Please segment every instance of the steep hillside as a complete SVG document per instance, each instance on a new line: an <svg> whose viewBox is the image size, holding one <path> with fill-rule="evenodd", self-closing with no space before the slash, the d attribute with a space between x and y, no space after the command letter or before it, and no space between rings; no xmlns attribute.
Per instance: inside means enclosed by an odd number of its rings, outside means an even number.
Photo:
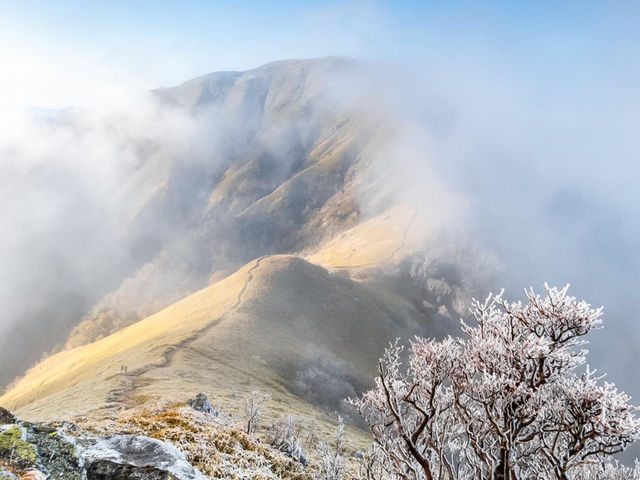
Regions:
<svg viewBox="0 0 640 480"><path fill-rule="evenodd" d="M185 296L229 274L251 259L266 254L295 253L315 248L358 223L362 218L360 202L371 154L389 139L392 130L383 122L337 88L347 78L359 78L361 65L342 57L310 60L277 62L246 72L222 72L195 79L177 87L156 90L159 101L211 127L211 134L221 138L211 155L205 154L198 160L149 155L123 193L133 207L129 213L132 230L142 236L162 233L143 243L148 257L123 278L119 287L104 297L72 332L66 347L75 347L100 338L158 311Z"/></svg>
<svg viewBox="0 0 640 480"><path fill-rule="evenodd" d="M406 205L396 205L380 215L365 221L352 228L341 233L312 252L306 257L310 262L318 264L332 270L347 270L353 272L370 269L377 269L400 263L400 261L421 248L428 237L429 231L427 226L418 216L418 211Z"/></svg>
<svg viewBox="0 0 640 480"><path fill-rule="evenodd" d="M34 420L67 418L91 413L95 415L132 407L149 400L175 400L203 389L224 403L233 388L243 393L257 388L270 392L288 408L309 410L305 401L327 409L340 409L340 399L359 390L369 382L380 353L388 341L399 335L406 337L433 327L431 321L400 296L376 290L338 275L293 256L267 256L250 262L235 273L149 317L99 341L51 356L33 369L11 390L0 399L0 404L16 411L23 418ZM128 366L128 374L120 374L121 365Z"/></svg>
<svg viewBox="0 0 640 480"><path fill-rule="evenodd" d="M71 332L64 349L35 365L0 398L0 403L29 421L108 417L143 406L181 402L203 390L226 412L240 416L243 404L238 399L256 389L272 394L272 414L296 413L309 418L336 411L353 418L342 399L359 393L370 384L380 354L392 339L420 334L442 336L451 326L452 299L442 293L439 269L423 268L416 283L413 262L433 232L415 206L396 203L371 164L393 136L393 128L372 111L335 89L338 76L352 75L361 67L342 57L301 61L276 62L250 71L213 74L155 93L162 105L209 127L202 132L218 135L216 149L200 151L194 158L172 156L146 145L146 154L119 193L118 202L128 206L124 221L137 250L116 288L105 295Z"/></svg>

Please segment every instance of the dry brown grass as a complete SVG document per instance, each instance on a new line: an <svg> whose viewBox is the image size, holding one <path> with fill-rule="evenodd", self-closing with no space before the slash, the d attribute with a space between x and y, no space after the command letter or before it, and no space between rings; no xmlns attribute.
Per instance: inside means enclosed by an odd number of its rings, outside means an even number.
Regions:
<svg viewBox="0 0 640 480"><path fill-rule="evenodd" d="M305 480L310 480L316 468L315 445L307 445L311 464L306 467L273 448L261 439L265 434L264 428L257 436L248 436L242 429L241 425L229 417L215 418L210 415L201 413L183 405L175 405L170 407L149 408L127 413L116 418L80 421L76 425L83 430L98 435L126 434L145 435L164 441L170 442L183 451L190 462L204 473L212 478L223 478L234 479L239 478ZM353 443L349 452L353 453L357 447Z"/></svg>
<svg viewBox="0 0 640 480"><path fill-rule="evenodd" d="M30 469L23 473L20 477L21 480L45 480L47 479L46 475L42 472L38 470L34 469Z"/></svg>
<svg viewBox="0 0 640 480"><path fill-rule="evenodd" d="M23 469L17 468L14 464L10 465L0 460L0 470L4 468L7 471L15 475L18 479L23 480L48 480L45 474L39 470L32 468ZM3 475L2 478L6 478Z"/></svg>

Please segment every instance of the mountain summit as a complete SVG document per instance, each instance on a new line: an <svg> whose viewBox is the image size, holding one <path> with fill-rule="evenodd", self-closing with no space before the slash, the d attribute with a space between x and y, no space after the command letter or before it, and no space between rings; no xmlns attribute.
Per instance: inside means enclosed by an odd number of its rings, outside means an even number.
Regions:
<svg viewBox="0 0 640 480"><path fill-rule="evenodd" d="M138 162L114 201L125 206L126 244L134 253L126 267L111 273L120 275L119 285L103 294L83 318L68 317L70 332L64 349L29 370L0 400L0 404L31 420L52 420L90 414L105 414L137 406L151 399L166 401L200 389L224 400L233 391L247 392L258 388L302 409L342 410L342 399L367 387L379 355L389 341L398 336L443 335L459 309L461 285L451 272L433 263L417 263L418 253L432 233L414 206L397 202L376 165L394 134L394 128L353 92L367 83L364 66L347 58L329 58L275 62L247 72L220 72L152 92L164 114L187 118L198 127L192 150L172 152L158 139L136 146L140 152Z"/></svg>

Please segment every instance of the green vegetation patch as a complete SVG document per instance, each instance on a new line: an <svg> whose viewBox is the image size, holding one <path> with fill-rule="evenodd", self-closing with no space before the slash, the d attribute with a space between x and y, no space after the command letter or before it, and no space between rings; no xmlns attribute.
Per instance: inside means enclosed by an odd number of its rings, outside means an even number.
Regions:
<svg viewBox="0 0 640 480"><path fill-rule="evenodd" d="M0 452L8 452L15 458L25 461L36 462L36 451L33 445L23 440L23 431L22 427L16 425L1 433L0 434Z"/></svg>

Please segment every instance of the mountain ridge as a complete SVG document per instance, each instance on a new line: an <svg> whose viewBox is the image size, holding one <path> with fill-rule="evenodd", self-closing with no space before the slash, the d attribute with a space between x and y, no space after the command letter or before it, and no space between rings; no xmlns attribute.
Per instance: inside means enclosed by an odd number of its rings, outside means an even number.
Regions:
<svg viewBox="0 0 640 480"><path fill-rule="evenodd" d="M351 60L319 59L312 61L281 62L225 77L216 96L203 96L203 86L193 82L161 92L181 100L172 107L207 127L200 133L212 132L226 121L248 120L239 133L223 127L223 146L196 159L172 157L152 148L122 190L120 203L132 205L126 213L135 240L152 244L115 290L109 291L73 329L64 349L35 365L0 398L0 403L27 420L47 421L91 417L109 417L144 405L174 401L205 390L224 409L238 413L239 407L233 399L257 389L270 393L277 404L307 416L337 411L354 421L342 399L359 394L370 384L379 355L393 338L417 335L444 336L450 329L450 293L442 294L444 280L437 279L438 290L424 303L424 286L415 280L411 265L434 231L415 206L400 203L389 190L375 187L385 180L372 165L393 137L394 128L355 101L327 101L331 69ZM269 80L254 82L256 74Z"/></svg>
<svg viewBox="0 0 640 480"><path fill-rule="evenodd" d="M8 406L26 419L64 418L72 411L74 416L137 406L135 397L141 391L144 396L154 395L164 399L163 387L152 386L159 370L180 368L184 354L195 355L203 370L209 368L205 363L221 354L225 362L243 357L250 350L255 357L242 371L271 371L270 376L292 391L302 372L294 370L298 365L313 365L319 358L332 351L336 362L346 362L346 378L359 378L359 385L351 386L354 390L367 382L363 369L369 374L379 352L394 330L417 334L421 329L415 322L420 315L415 310L398 325L400 317L383 306L368 287L342 277L337 284L327 276L332 274L295 256L267 256L255 260L231 276L196 293L158 313L94 343L56 354L28 372L24 379L0 399L0 404ZM290 324L282 324L282 318L296 319L297 312L309 311L315 312L311 318L330 318L336 315L356 328L356 337L349 337L343 327L332 327L341 342L334 345L324 325L316 320L298 320ZM362 347L354 348L362 334L360 328L373 318L378 318L375 329L378 340L371 342L366 359L362 359ZM326 296L336 295L339 306L317 301L314 285L323 291L328 288ZM207 353L212 347L209 332L223 336L214 349L217 354L207 360ZM261 273L260 282L253 286L254 274L266 260L267 270ZM245 344L255 328L263 333L250 342L255 346L248 350ZM121 364L128 365L129 374L122 376L115 373ZM315 346L310 350L291 350L291 344ZM243 318L253 327L243 327L241 335L236 322ZM272 335L277 331L284 333L286 347ZM267 331L271 337L267 346L261 344ZM83 401L79 403L75 390L83 391ZM193 381L189 386L194 391L202 384ZM264 326L266 319L277 322L268 328ZM362 315L362 308L372 316L368 319ZM169 382L176 382L175 375L168 375ZM394 302L399 306L406 302L398 298ZM287 293L294 285L298 294ZM385 318L394 319L392 329ZM228 324L230 314L236 323ZM368 305L375 305L375 315ZM380 334L382 324L386 333Z"/></svg>
<svg viewBox="0 0 640 480"><path fill-rule="evenodd" d="M195 188L203 198L192 212L184 234L160 243L154 255L123 280L121 285L102 299L72 333L66 347L72 347L97 338L102 327L91 326L112 322L118 327L153 313L206 284L208 279L238 268L250 259L264 254L295 253L306 249L356 224L360 218L360 181L367 162L361 154L377 140L373 132L380 129L356 110L348 108L341 113L331 106L327 109L321 101L318 107L313 102L321 88L317 86L306 92L302 104L292 99L287 110L300 110L307 100L312 102L308 115L317 120L305 121L276 114L261 131L249 126L239 139L246 134L253 138L246 148L230 153L231 160L226 160L213 183L197 180ZM219 167L219 161L211 166L187 163L178 169L175 184L186 186L173 188L170 180L163 180L160 185L167 185L145 203L152 209L138 216L137 224L144 226L150 222L145 218L161 216L168 198L193 195L190 178L207 177L207 172ZM332 67L336 58L310 61L295 61L270 64L269 70L279 70L288 65L306 65L308 69L318 68L322 71ZM246 108L224 105L222 114L234 117ZM315 141L299 130L325 130L322 134L314 133ZM151 158L143 167L146 172L155 160ZM265 68L260 67L249 72L264 74ZM268 115L267 108L261 115Z"/></svg>

